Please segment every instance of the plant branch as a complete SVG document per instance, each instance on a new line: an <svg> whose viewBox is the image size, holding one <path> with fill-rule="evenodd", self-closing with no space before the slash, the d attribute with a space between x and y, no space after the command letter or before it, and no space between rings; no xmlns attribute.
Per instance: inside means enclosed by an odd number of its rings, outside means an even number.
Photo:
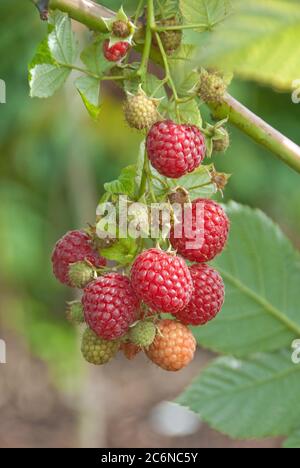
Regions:
<svg viewBox="0 0 300 468"><path fill-rule="evenodd" d="M211 28L206 24L196 23L194 24L182 24L170 26L157 26L155 29L155 31L159 32L170 31L182 30L189 29L200 29L203 31L204 31Z"/></svg>
<svg viewBox="0 0 300 468"><path fill-rule="evenodd" d="M152 40L152 29L155 25L153 0L147 0L147 18L146 31L145 40L140 67L136 74L142 78L146 75L148 68L148 64L150 55Z"/></svg>
<svg viewBox="0 0 300 468"><path fill-rule="evenodd" d="M214 118L221 119L228 117L229 121L258 143L271 151L280 159L296 171L300 173L300 147L264 121L228 94L226 94L222 103L218 105L214 104L209 104L209 106L212 110Z"/></svg>
<svg viewBox="0 0 300 468"><path fill-rule="evenodd" d="M230 122L236 126L258 143L268 149L289 166L300 173L300 147L273 128L228 94L220 105L208 105L212 110L215 117L220 119L228 117ZM69 14L71 18L84 24L90 29L103 32L107 32L107 28L101 17L110 18L114 16L114 12L89 0L49 0L49 9L58 9ZM148 32L148 40L147 47L151 46L150 35ZM155 29L155 25L152 25L151 36ZM153 0L148 0L149 4L153 7ZM164 65L166 65L165 57L163 55ZM148 48L146 50L148 55Z"/></svg>
<svg viewBox="0 0 300 468"><path fill-rule="evenodd" d="M107 8L96 3L90 0L49 0L49 9L57 9L67 13L75 20L82 23L86 25L89 29L101 32L107 32L107 27L105 23L101 18L110 18L114 17L115 13Z"/></svg>

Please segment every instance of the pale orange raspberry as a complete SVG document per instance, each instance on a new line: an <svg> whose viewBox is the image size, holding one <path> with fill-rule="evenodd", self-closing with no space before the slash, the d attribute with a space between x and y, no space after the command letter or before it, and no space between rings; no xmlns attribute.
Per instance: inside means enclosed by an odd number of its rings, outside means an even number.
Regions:
<svg viewBox="0 0 300 468"><path fill-rule="evenodd" d="M170 371L179 371L190 363L194 356L196 348L196 341L191 331L184 325L174 320L165 319L157 323L159 330L153 343L145 352L151 361L165 370Z"/></svg>

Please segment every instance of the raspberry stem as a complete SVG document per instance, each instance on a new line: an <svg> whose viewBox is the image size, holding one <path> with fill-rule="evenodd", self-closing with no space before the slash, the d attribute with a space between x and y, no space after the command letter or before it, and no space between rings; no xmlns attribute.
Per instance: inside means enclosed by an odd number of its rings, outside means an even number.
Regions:
<svg viewBox="0 0 300 468"><path fill-rule="evenodd" d="M134 20L133 20L135 27L137 24L142 11L144 4L144 0L140 0L138 5L137 8L134 18Z"/></svg>
<svg viewBox="0 0 300 468"><path fill-rule="evenodd" d="M173 94L175 103L175 109L178 122L179 123L181 123L180 112L179 113L178 102L178 96L177 92L176 87L172 78L166 52L165 53L164 47L159 34L155 31L155 37L161 54L164 66L165 72L165 79L169 84Z"/></svg>
<svg viewBox="0 0 300 468"><path fill-rule="evenodd" d="M140 66L137 72L137 76L143 79L147 75L148 65L150 55L152 40L152 30L155 26L154 9L153 0L147 0L147 16L146 33L144 47L141 61Z"/></svg>
<svg viewBox="0 0 300 468"><path fill-rule="evenodd" d="M203 31L210 30L216 23L212 25L209 26L205 24L199 23L194 23L192 24L175 25L167 26L157 26L155 29L156 32L161 32L172 31L188 29L200 29Z"/></svg>

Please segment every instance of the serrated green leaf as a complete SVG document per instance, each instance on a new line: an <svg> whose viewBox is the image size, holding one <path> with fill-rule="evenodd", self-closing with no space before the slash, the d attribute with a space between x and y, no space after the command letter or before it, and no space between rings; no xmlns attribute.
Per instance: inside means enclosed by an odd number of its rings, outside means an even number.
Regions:
<svg viewBox="0 0 300 468"><path fill-rule="evenodd" d="M196 28L202 30L209 29L219 23L226 18L232 9L231 0L180 0L180 5L182 13L187 23L191 23L193 24L198 23L203 25L203 28Z"/></svg>
<svg viewBox="0 0 300 468"><path fill-rule="evenodd" d="M300 15L299 2L292 0L264 0L263 4L260 0L255 0L248 2L241 0L234 0L234 13L212 34L208 34L206 42L199 52L199 65L217 67L223 70L233 72L243 78L255 80L259 82L269 84L281 90L291 90L293 81L299 78L300 74Z"/></svg>
<svg viewBox="0 0 300 468"><path fill-rule="evenodd" d="M179 4L180 4L179 0L158 0L157 2L158 4L157 11L159 19L161 17L165 19L168 18L173 17L173 16L178 14L179 10Z"/></svg>
<svg viewBox="0 0 300 468"><path fill-rule="evenodd" d="M131 264L137 253L138 246L137 245L136 240L129 238L125 239L121 239L117 241L114 245L108 248L102 249L100 250L100 254L108 260L115 261L121 265Z"/></svg>
<svg viewBox="0 0 300 468"><path fill-rule="evenodd" d="M191 200L199 197L208 198L212 197L216 192L216 188L215 184L211 180L211 176L209 170L212 166L201 165L201 166L191 173L186 175L179 179L177 179L175 183L173 182L175 186L181 186L188 190L190 194Z"/></svg>
<svg viewBox="0 0 300 468"><path fill-rule="evenodd" d="M300 430L299 428L297 429L291 433L284 443L284 448L300 448Z"/></svg>
<svg viewBox="0 0 300 468"><path fill-rule="evenodd" d="M240 360L229 357L219 358L208 367L177 400L180 404L189 408L198 414L214 428L236 438L252 438L282 435L288 434L299 421L300 415L299 395L300 391L300 366L292 363L290 351L280 351L275 353L265 354L259 354L251 358Z"/></svg>
<svg viewBox="0 0 300 468"><path fill-rule="evenodd" d="M97 41L84 49L81 55L81 59L82 61L90 72L98 76L100 76L111 67L111 63L108 62L104 57L102 49L103 41Z"/></svg>
<svg viewBox="0 0 300 468"><path fill-rule="evenodd" d="M64 68L49 64L44 64L40 65L36 65L33 69L30 70L30 96L33 97L43 98L47 98L53 95L64 83L70 74L70 70Z"/></svg>
<svg viewBox="0 0 300 468"><path fill-rule="evenodd" d="M169 58L170 71L176 88L179 95L185 96L195 89L195 88L199 82L199 74L196 69L197 64L199 63L197 55L197 48L192 45L183 44L177 52Z"/></svg>
<svg viewBox="0 0 300 468"><path fill-rule="evenodd" d="M49 21L53 27L53 31L49 34L48 39L48 44L53 58L58 62L62 64L73 64L76 58L77 54L77 45L74 34L72 30L71 21L68 15L57 10L51 14Z"/></svg>
<svg viewBox="0 0 300 468"><path fill-rule="evenodd" d="M98 120L99 116L101 110L99 102L100 84L99 80L95 78L87 76L82 76L76 80L75 84L81 96L86 108L93 119Z"/></svg>
<svg viewBox="0 0 300 468"><path fill-rule="evenodd" d="M182 123L196 125L200 128L202 124L202 120L199 107L196 100L191 100L178 106L178 111ZM175 121L177 120L177 115L176 108L174 102L168 102L168 114L171 119Z"/></svg>
<svg viewBox="0 0 300 468"><path fill-rule="evenodd" d="M226 291L225 303L222 310L215 320L204 327L195 327L194 332L199 343L220 352L243 356L256 352L274 351L285 347L289 347L294 338L300 338L299 292L300 276L300 256L291 243L274 223L261 212L232 202L226 209L231 222L231 227L229 241L225 251L216 259L214 263L225 281Z"/></svg>
<svg viewBox="0 0 300 468"><path fill-rule="evenodd" d="M135 198L135 183L136 169L136 165L130 165L122 170L120 176L117 180L104 184L104 189L108 192L112 194L121 194L126 195L130 198Z"/></svg>

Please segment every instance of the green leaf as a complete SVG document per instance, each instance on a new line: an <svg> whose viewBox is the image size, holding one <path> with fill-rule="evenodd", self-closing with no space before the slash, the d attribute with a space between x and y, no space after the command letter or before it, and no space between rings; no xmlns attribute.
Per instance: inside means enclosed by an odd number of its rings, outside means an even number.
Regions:
<svg viewBox="0 0 300 468"><path fill-rule="evenodd" d="M77 45L74 34L72 30L71 21L68 15L57 10L52 13L49 19L50 23L53 27L53 31L49 34L48 38L48 42L49 48L54 59L58 62L62 64L73 64L76 59L77 53Z"/></svg>
<svg viewBox="0 0 300 468"><path fill-rule="evenodd" d="M300 276L300 256L291 243L274 223L261 212L232 202L226 209L231 222L231 229L228 245L224 252L216 259L214 263L224 279L226 288L226 297L223 309L214 321L203 327L194 327L194 333L199 343L214 350L239 356L243 356L256 352L274 351L285 347L289 347L294 338L300 338L299 292Z"/></svg>
<svg viewBox="0 0 300 468"><path fill-rule="evenodd" d="M202 120L199 107L195 99L179 105L178 109L180 116L182 122L186 124L192 124L201 127L202 123ZM175 104L174 102L168 102L168 113L170 118L175 121L177 120L177 116Z"/></svg>
<svg viewBox="0 0 300 468"><path fill-rule="evenodd" d="M161 80L152 74L147 74L146 78L141 82L139 78L127 80L124 81L124 88L126 92L133 94L137 94L140 84L143 90L147 95L157 99L161 99L161 105L167 104L167 95L164 86L160 86Z"/></svg>
<svg viewBox="0 0 300 468"><path fill-rule="evenodd" d="M111 67L111 63L106 60L103 54L102 47L103 41L98 42L98 41L85 48L81 54L81 59L82 61L90 72L98 76L101 76L107 70Z"/></svg>
<svg viewBox="0 0 300 468"><path fill-rule="evenodd" d="M300 430L298 427L298 429L292 432L289 436L284 443L284 448L300 448Z"/></svg>
<svg viewBox="0 0 300 468"><path fill-rule="evenodd" d="M48 43L48 38L45 38L39 45L34 56L29 65L29 71L37 65L42 64L55 64L55 62L51 54Z"/></svg>
<svg viewBox="0 0 300 468"><path fill-rule="evenodd" d="M226 18L226 16L230 13L231 9L231 0L180 0L180 4L181 10L185 19L187 23L199 23L203 25L203 28L197 28L197 30L205 30L211 28Z"/></svg>
<svg viewBox="0 0 300 468"><path fill-rule="evenodd" d="M262 4L261 0L255 0L248 2L241 0L235 0L235 6L234 13L213 33L208 35L206 42L199 52L198 59L201 66L217 67L226 71L233 71L242 78L254 80L271 85L281 90L291 90L293 81L299 78L300 74L300 15L299 2L292 0L265 0Z"/></svg>
<svg viewBox="0 0 300 468"><path fill-rule="evenodd" d="M172 17L178 14L179 10L179 0L159 0L157 9L158 17L163 17L164 19Z"/></svg>
<svg viewBox="0 0 300 468"><path fill-rule="evenodd" d="M76 80L75 84L90 115L93 119L98 120L100 113L101 109L99 103L100 84L99 80L92 77L86 76L82 76Z"/></svg>
<svg viewBox="0 0 300 468"><path fill-rule="evenodd" d="M215 184L211 180L211 176L209 170L213 165L208 166L202 165L191 173L186 175L181 178L176 180L176 182L173 182L175 186L182 186L190 192L191 200L199 197L208 198L216 193L216 188Z"/></svg>
<svg viewBox="0 0 300 468"><path fill-rule="evenodd" d="M299 423L300 413L299 397L300 391L300 366L292 363L290 351L280 351L275 353L265 354L259 354L248 359L240 360L229 357L219 358L206 369L179 398L178 402L194 411L214 428L235 438L252 438L282 435L288 434Z"/></svg>
<svg viewBox="0 0 300 468"><path fill-rule="evenodd" d="M44 64L40 65L36 65L33 69L30 70L30 96L33 97L43 98L47 98L53 95L64 83L70 74L70 70L64 68L49 64Z"/></svg>
<svg viewBox="0 0 300 468"><path fill-rule="evenodd" d="M137 245L136 240L129 238L125 239L121 239L117 241L114 245L108 248L102 249L100 250L100 254L108 260L115 261L121 265L131 264L137 253L138 246Z"/></svg>
<svg viewBox="0 0 300 468"><path fill-rule="evenodd" d="M195 88L199 82L199 74L196 69L197 65L199 64L198 57L198 50L195 46L191 45L183 44L177 52L169 58L170 72L174 82L176 88L179 95L185 96L195 89Z"/></svg>
<svg viewBox="0 0 300 468"><path fill-rule="evenodd" d="M120 176L117 180L104 184L104 189L108 192L112 194L119 194L126 195L130 198L135 198L135 185L136 169L136 165L130 165L122 170Z"/></svg>

